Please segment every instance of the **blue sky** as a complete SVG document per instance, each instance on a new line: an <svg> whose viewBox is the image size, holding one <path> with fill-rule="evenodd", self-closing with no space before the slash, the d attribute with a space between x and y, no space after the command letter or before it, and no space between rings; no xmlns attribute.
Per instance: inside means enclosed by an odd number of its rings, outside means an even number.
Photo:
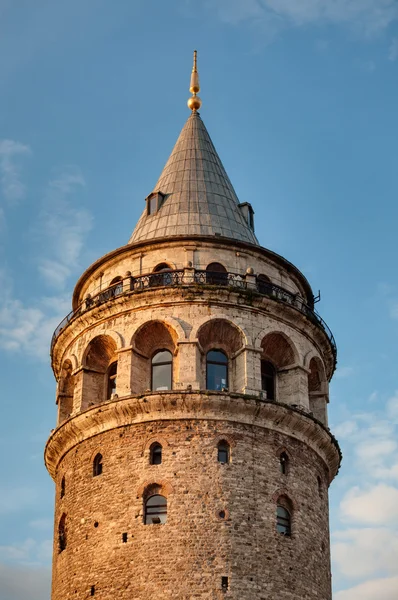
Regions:
<svg viewBox="0 0 398 600"><path fill-rule="evenodd" d="M3 600L42 600L48 598L52 533L53 485L43 466L43 447L55 420L55 383L49 366L48 349L53 328L69 310L74 281L93 260L126 242L189 113L186 106L193 48L198 48L203 118L241 201L250 201L255 208L256 232L262 244L297 264L323 298L317 308L335 333L339 351L338 369L331 388L330 421L344 452L343 466L331 489L334 600L396 600L398 593L398 379L396 365L398 350L398 294L396 236L398 216L398 3L394 0L123 0L0 0L0 353L2 368L0 436L0 585Z"/></svg>

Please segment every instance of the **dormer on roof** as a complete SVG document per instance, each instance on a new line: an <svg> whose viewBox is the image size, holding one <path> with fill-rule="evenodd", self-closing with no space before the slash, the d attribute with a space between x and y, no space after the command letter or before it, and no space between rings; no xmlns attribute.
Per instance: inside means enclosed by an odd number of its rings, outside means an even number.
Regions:
<svg viewBox="0 0 398 600"><path fill-rule="evenodd" d="M147 208L147 216L153 215L158 212L162 205L166 195L159 191L153 192L147 196L146 200Z"/></svg>

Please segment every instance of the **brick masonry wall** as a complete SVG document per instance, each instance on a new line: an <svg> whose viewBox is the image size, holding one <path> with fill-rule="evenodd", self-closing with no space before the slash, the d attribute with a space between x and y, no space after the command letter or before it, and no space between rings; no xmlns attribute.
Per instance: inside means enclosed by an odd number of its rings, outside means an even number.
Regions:
<svg viewBox="0 0 398 600"><path fill-rule="evenodd" d="M192 599L229 598L239 600L331 600L327 486L325 467L319 456L304 443L269 429L226 421L174 420L123 426L81 442L63 457L57 471L52 600L82 599L91 597L91 586L95 586L94 597L104 600ZM146 484L161 484L168 498L168 515L166 525L143 525L143 494ZM285 492L294 503L292 537L285 537L275 530L276 497ZM217 462L217 442L226 438L231 444L231 463L227 465ZM57 527L63 513L67 514L67 548L59 554ZM163 444L163 460L161 465L149 465L149 447L155 440ZM92 477L92 460L99 451L103 457L103 474ZM283 475L279 469L279 454L283 448L289 455L288 475ZM221 590L221 577L229 577L229 588L226 593ZM65 497L60 498L61 478L65 476ZM218 517L221 510L226 511L225 519ZM122 533L127 533L127 544L122 541ZM321 495L319 491L317 477L321 477Z"/></svg>

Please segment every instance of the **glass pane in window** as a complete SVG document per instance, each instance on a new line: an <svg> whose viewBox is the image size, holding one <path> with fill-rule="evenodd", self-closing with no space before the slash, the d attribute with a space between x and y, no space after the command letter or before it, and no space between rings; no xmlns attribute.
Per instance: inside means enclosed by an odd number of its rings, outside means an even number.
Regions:
<svg viewBox="0 0 398 600"><path fill-rule="evenodd" d="M224 447L220 447L218 450L218 462L224 463L228 463L228 450Z"/></svg>
<svg viewBox="0 0 398 600"><path fill-rule="evenodd" d="M167 363L172 361L172 356L171 352L170 352L166 350L158 352L153 356L152 361L153 364L160 363Z"/></svg>
<svg viewBox="0 0 398 600"><path fill-rule="evenodd" d="M156 212L157 208L157 195L153 195L149 200L149 213L150 215Z"/></svg>
<svg viewBox="0 0 398 600"><path fill-rule="evenodd" d="M167 519L167 499L160 495L154 495L149 498L146 503L145 512L145 524L156 524L165 523Z"/></svg>
<svg viewBox="0 0 398 600"><path fill-rule="evenodd" d="M171 390L172 378L172 367L171 363L167 364L154 364L152 367L152 390L154 391Z"/></svg>
<svg viewBox="0 0 398 600"><path fill-rule="evenodd" d="M227 356L221 351L216 350L212 350L207 353L207 360L211 362L216 362L224 364L227 364L228 362Z"/></svg>
<svg viewBox="0 0 398 600"><path fill-rule="evenodd" d="M207 386L206 386L208 390L222 390L222 388L228 387L227 378L227 366L223 365L208 363L207 366Z"/></svg>

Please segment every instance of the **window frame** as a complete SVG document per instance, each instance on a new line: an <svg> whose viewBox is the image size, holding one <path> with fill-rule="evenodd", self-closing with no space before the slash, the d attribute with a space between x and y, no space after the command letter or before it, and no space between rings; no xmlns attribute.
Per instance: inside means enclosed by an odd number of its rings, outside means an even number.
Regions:
<svg viewBox="0 0 398 600"><path fill-rule="evenodd" d="M114 394L116 393L117 385L117 378L118 362L119 361L115 360L108 366L107 373L107 400L111 399ZM112 373L112 371L114 368L116 372ZM112 393L112 389L114 389L114 390ZM114 384L114 388L113 387Z"/></svg>
<svg viewBox="0 0 398 600"><path fill-rule="evenodd" d="M209 388L209 377L208 368L209 364L214 365L225 366L226 370L226 378L225 376L226 383L225 388L229 391L229 358L226 352L219 348L210 348L206 353L206 390L213 391L222 391L223 389L222 387L220 390L214 389ZM226 359L225 363L208 359L208 355L213 351L222 353Z"/></svg>
<svg viewBox="0 0 398 600"><path fill-rule="evenodd" d="M103 462L102 464L103 457L101 453L97 453L94 458L93 461L92 465L93 469L93 478L102 475L103 471Z"/></svg>
<svg viewBox="0 0 398 600"><path fill-rule="evenodd" d="M278 533L285 536L290 537L292 532L292 518L291 513L286 507L279 503L278 502L276 513L276 529ZM279 514L279 510L284 511L287 516Z"/></svg>
<svg viewBox="0 0 398 600"><path fill-rule="evenodd" d="M230 463L231 453L231 447L229 443L225 439L218 441L217 448L217 462L221 464L228 464ZM220 453L225 451L226 455L226 460L220 460Z"/></svg>
<svg viewBox="0 0 398 600"><path fill-rule="evenodd" d="M276 393L277 371L274 365L270 360L266 359L261 359L260 372L261 370L261 385L262 391L267 393L266 399L271 401L275 401L277 395ZM268 396L268 391L264 385L264 379L267 381L272 381L272 397ZM265 373L263 369L264 365L268 365L272 371L272 375L269 373Z"/></svg>
<svg viewBox="0 0 398 600"><path fill-rule="evenodd" d="M158 442L155 442L151 445L150 450L150 464L153 465L157 465L162 464L163 458L163 449L162 445ZM159 457L160 455L160 461L158 462L154 460L155 457Z"/></svg>
<svg viewBox="0 0 398 600"><path fill-rule="evenodd" d="M158 525L162 524L162 525L166 524L167 520L168 504L167 497L162 494L158 493L156 494L152 494L145 499L144 506L144 525ZM157 498L156 497L164 499L165 502L160 504L156 504L148 507L148 502L153 498ZM164 523L162 523L158 515L165 515L165 519ZM148 509L161 509L154 512L148 511ZM148 518L151 515L152 522L147 522ZM157 522L153 522L153 518L157 518L160 520Z"/></svg>
<svg viewBox="0 0 398 600"><path fill-rule="evenodd" d="M150 366L151 370L151 379L150 383L151 391L154 392L171 391L173 388L173 352L166 348L161 348L163 349L156 350L153 354L151 358ZM154 381L153 375L154 367L164 366L166 365L170 365L170 388L166 390L155 390L153 384L153 379ZM166 361L158 363L153 364L154 357L161 352L167 352L170 354L171 358L170 362Z"/></svg>

